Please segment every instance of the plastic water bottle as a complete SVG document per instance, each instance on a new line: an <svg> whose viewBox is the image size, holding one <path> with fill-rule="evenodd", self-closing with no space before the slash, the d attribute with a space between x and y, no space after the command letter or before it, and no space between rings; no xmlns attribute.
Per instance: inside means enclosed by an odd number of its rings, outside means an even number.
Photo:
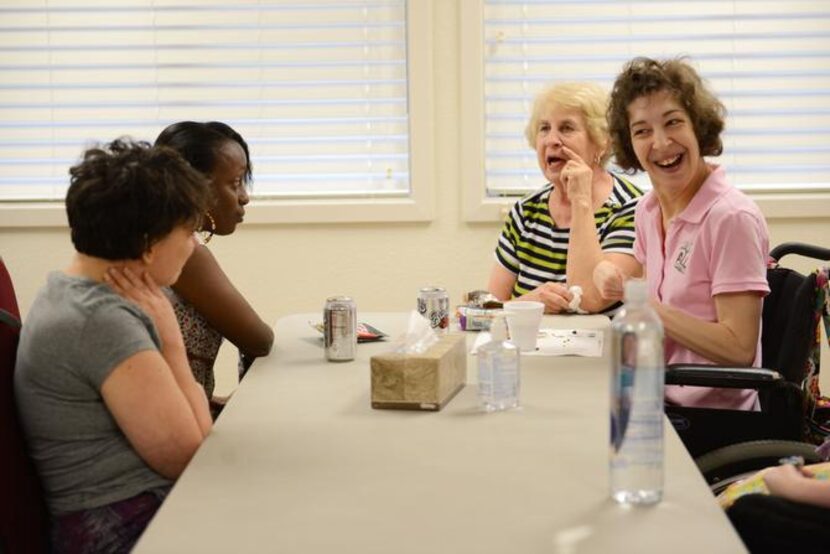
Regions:
<svg viewBox="0 0 830 554"><path fill-rule="evenodd" d="M519 406L520 376L520 353L518 348L507 340L506 322L504 316L500 315L493 318L490 328L491 340L477 349L479 378L478 389L481 406L485 411L490 412L511 409Z"/></svg>
<svg viewBox="0 0 830 554"><path fill-rule="evenodd" d="M630 280L625 284L623 309L619 311L611 323L612 339L610 484L612 497L618 502L628 504L648 504L658 502L662 499L664 450L663 446L664 390L663 326L658 316L648 303L648 288L645 281Z"/></svg>

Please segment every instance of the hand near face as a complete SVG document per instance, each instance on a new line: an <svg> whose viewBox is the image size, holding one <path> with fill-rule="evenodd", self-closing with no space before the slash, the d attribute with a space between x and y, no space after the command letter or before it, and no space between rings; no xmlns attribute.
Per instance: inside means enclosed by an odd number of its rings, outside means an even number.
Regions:
<svg viewBox="0 0 830 554"><path fill-rule="evenodd" d="M516 299L519 300L532 300L541 302L545 304L545 313L550 314L555 314L567 312L568 306L573 296L569 291L567 287L558 283L547 282L528 293Z"/></svg>
<svg viewBox="0 0 830 554"><path fill-rule="evenodd" d="M601 261L594 269L592 277L595 286L602 297L607 300L622 300L624 289L624 275L617 266L608 261Z"/></svg>
<svg viewBox="0 0 830 554"><path fill-rule="evenodd" d="M110 267L104 277L104 281L118 294L140 307L152 320L155 325L164 346L179 344L183 344L181 332L171 303L147 271L143 271L139 277L132 269L124 267Z"/></svg>
<svg viewBox="0 0 830 554"><path fill-rule="evenodd" d="M592 201L593 170L579 155L569 148L563 145L560 150L568 159L563 168L560 175L560 180L565 187L565 192L572 203L579 200L586 201L590 204Z"/></svg>

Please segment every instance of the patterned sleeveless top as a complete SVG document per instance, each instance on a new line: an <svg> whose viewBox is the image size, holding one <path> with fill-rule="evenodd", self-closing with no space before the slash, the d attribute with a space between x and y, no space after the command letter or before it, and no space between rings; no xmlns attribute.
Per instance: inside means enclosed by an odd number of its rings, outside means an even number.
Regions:
<svg viewBox="0 0 830 554"><path fill-rule="evenodd" d="M196 381L204 387L208 399L212 399L215 385L214 372L214 366L223 338L221 334L209 325L203 316L190 304L166 286L163 290L173 306L183 337L189 363Z"/></svg>

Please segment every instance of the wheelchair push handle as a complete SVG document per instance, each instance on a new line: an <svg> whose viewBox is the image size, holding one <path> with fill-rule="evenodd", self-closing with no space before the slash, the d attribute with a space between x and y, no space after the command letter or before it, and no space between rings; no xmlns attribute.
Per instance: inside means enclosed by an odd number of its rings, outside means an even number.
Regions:
<svg viewBox="0 0 830 554"><path fill-rule="evenodd" d="M786 242L777 246L770 251L770 257L777 261L786 255L793 254L825 261L830 261L830 249L805 243L793 242Z"/></svg>

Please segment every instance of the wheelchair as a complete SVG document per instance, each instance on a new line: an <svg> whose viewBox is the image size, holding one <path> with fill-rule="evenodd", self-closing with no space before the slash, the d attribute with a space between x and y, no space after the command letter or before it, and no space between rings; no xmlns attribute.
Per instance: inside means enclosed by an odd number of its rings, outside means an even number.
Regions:
<svg viewBox="0 0 830 554"><path fill-rule="evenodd" d="M732 368L707 365L676 364L666 367L666 384L723 388L754 389L758 391L761 410L756 412L706 408L666 406L666 414L689 452L696 461L705 454L736 444L757 441L819 442L828 434L822 410L816 408L820 359L819 325L823 319L828 326L827 307L827 269L820 269L806 276L777 264L783 256L793 254L825 261L830 260L830 249L799 243L783 243L770 252L771 263L767 275L771 291L764 301L762 320L762 368ZM734 447L726 457L740 458L740 447ZM720 473L714 480L724 479Z"/></svg>

